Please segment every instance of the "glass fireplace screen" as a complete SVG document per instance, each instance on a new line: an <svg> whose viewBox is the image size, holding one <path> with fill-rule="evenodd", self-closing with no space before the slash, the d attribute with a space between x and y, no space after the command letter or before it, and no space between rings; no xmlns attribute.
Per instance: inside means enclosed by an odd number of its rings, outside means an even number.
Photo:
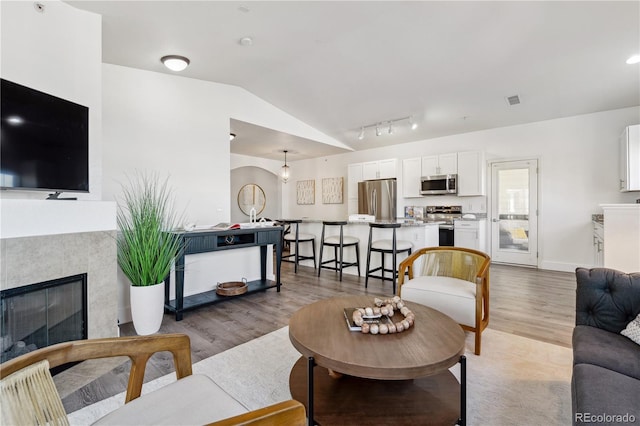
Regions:
<svg viewBox="0 0 640 426"><path fill-rule="evenodd" d="M2 291L0 295L1 313L0 325L1 337L0 346L2 363L30 351L62 342L87 338L87 273L72 276Z"/></svg>

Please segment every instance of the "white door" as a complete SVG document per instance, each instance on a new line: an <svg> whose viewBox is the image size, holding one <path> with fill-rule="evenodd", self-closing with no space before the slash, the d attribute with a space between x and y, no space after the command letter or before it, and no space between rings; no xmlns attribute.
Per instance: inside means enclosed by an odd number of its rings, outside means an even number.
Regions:
<svg viewBox="0 0 640 426"><path fill-rule="evenodd" d="M537 246L537 160L528 160L491 163L491 253L492 261L498 262L531 266L537 266L538 251Z"/></svg>

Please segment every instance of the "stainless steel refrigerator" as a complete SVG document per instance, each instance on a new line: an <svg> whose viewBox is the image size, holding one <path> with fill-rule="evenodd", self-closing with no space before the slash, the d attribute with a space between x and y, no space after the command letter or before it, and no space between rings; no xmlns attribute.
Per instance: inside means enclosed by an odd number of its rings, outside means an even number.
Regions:
<svg viewBox="0 0 640 426"><path fill-rule="evenodd" d="M376 220L396 220L396 198L397 194L396 179L380 179L364 181L358 183L358 214L365 214L375 216Z"/></svg>

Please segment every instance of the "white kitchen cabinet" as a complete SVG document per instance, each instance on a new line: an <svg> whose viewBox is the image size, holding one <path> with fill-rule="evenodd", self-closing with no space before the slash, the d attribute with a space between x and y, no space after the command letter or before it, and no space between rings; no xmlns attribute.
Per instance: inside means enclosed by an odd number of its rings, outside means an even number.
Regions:
<svg viewBox="0 0 640 426"><path fill-rule="evenodd" d="M478 220L454 220L454 246L468 248L485 252L486 250L486 220L482 219Z"/></svg>
<svg viewBox="0 0 640 426"><path fill-rule="evenodd" d="M619 270L626 273L635 272L640 272L640 204L633 204L608 204L602 205L604 217L604 267Z"/></svg>
<svg viewBox="0 0 640 426"><path fill-rule="evenodd" d="M397 178L397 159L387 159L385 160L374 161L362 163L363 176L363 180L381 179L392 178Z"/></svg>
<svg viewBox="0 0 640 426"><path fill-rule="evenodd" d="M422 175L421 172L421 158L416 158L404 159L402 163L402 194L404 198L409 198L422 197L420 192L421 190L420 179Z"/></svg>
<svg viewBox="0 0 640 426"><path fill-rule="evenodd" d="M620 138L620 186L619 188L621 192L636 191L640 191L640 125L634 125L626 127Z"/></svg>
<svg viewBox="0 0 640 426"><path fill-rule="evenodd" d="M451 153L447 154L442 154L422 157L421 166L422 172L422 176L453 174L458 173L458 168L457 153Z"/></svg>
<svg viewBox="0 0 640 426"><path fill-rule="evenodd" d="M460 152L457 154L458 186L458 196L482 196L486 195L486 165L484 152L478 151L473 151L469 152Z"/></svg>

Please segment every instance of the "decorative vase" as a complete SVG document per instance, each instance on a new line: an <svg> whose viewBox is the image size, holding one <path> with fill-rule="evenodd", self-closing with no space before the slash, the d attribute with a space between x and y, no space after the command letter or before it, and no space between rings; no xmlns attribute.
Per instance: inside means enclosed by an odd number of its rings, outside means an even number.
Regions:
<svg viewBox="0 0 640 426"><path fill-rule="evenodd" d="M158 332L161 326L164 312L164 293L165 283L161 282L150 286L130 286L130 301L132 318L135 330L138 335L149 335Z"/></svg>

